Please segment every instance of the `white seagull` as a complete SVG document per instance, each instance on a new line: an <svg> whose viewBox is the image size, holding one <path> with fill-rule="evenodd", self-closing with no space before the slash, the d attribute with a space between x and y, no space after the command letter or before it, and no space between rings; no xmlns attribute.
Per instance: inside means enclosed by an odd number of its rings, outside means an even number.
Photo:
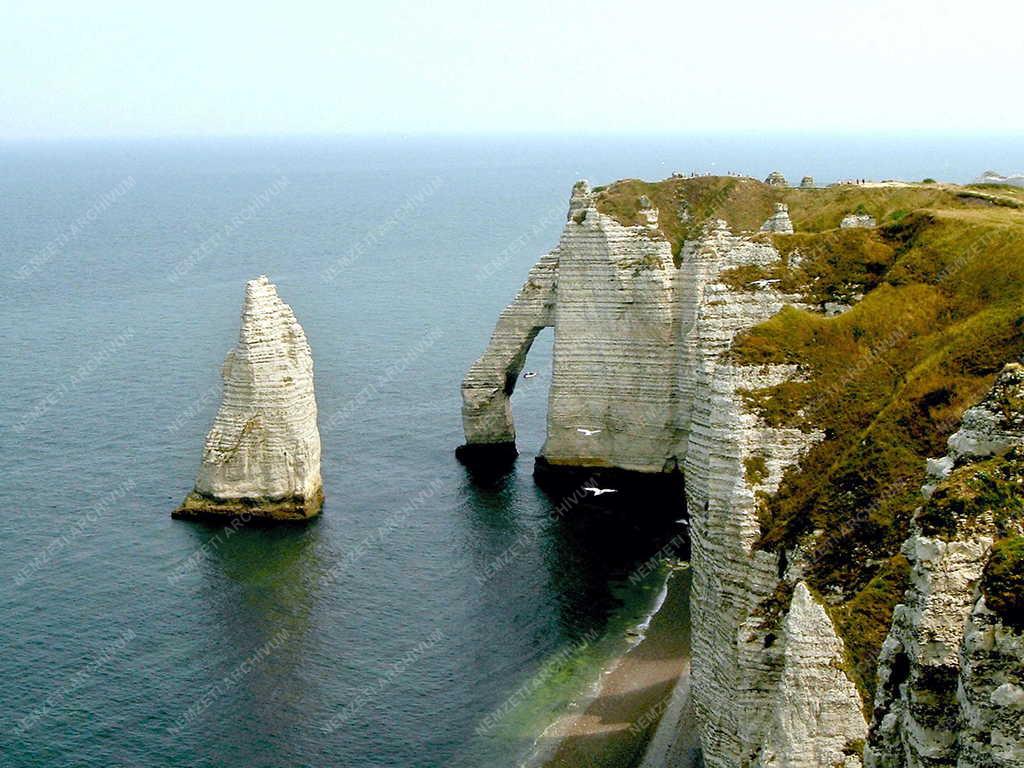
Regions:
<svg viewBox="0 0 1024 768"><path fill-rule="evenodd" d="M592 436L601 432L603 430L597 429L598 430L593 430L582 428L577 428L577 432L581 433L586 436Z"/></svg>
<svg viewBox="0 0 1024 768"><path fill-rule="evenodd" d="M617 492L617 489L607 489L592 487L586 487L585 485L584 490L588 491L592 493L596 496L600 496L607 493L612 493Z"/></svg>

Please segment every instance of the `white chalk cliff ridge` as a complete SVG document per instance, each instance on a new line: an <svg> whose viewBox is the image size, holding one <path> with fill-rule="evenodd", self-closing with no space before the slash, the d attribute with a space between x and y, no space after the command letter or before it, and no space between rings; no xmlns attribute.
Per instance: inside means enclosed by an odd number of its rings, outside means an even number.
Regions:
<svg viewBox="0 0 1024 768"><path fill-rule="evenodd" d="M320 460L321 447L313 382L313 360L308 342L290 307L279 298L275 287L264 275L247 283L238 343L228 354L222 367L223 399L213 425L208 433L194 489L174 513L175 517L220 516L250 516L278 520L304 519L318 514L323 500Z"/></svg>
<svg viewBox="0 0 1024 768"><path fill-rule="evenodd" d="M548 466L614 468L653 475L683 470L692 534L693 693L706 765L734 767L762 753L770 765L814 765L785 754L786 745L824 755L841 755L846 742L867 735L867 723L848 679L841 695L831 692L837 674L830 661L842 646L826 614L804 600L784 631L766 627L757 610L779 585L779 554L754 550L759 531L755 494L776 490L786 467L796 461L821 435L768 426L744 410L739 389L771 386L798 375L790 366L741 366L728 355L734 337L800 300L763 283L737 292L721 280L722 274L733 268L770 268L784 260L770 241L732 232L724 220L711 219L682 247L677 267L670 244L647 223L627 227L597 209L595 196L583 181L573 189L568 219L557 248L538 262L515 302L503 313L488 350L471 369L463 384L463 415L468 445L514 440L508 399L530 343L540 328L553 324L555 333L547 438L540 460ZM821 646L822 663L813 667L786 660L815 656L810 649L786 649L785 637L810 634ZM745 481L744 464L753 457L764 463L763 477ZM823 698L809 703L803 697L818 691ZM657 223L657 210L649 212L647 222Z"/></svg>

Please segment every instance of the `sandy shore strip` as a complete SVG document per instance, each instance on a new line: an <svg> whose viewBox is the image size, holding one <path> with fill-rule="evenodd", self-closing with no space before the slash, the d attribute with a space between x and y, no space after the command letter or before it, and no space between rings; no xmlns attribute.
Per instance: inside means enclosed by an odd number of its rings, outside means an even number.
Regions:
<svg viewBox="0 0 1024 768"><path fill-rule="evenodd" d="M688 675L690 650L688 597L690 577L688 571L677 571L669 575L666 597L660 609L651 619L643 639L606 670L595 697L581 713L565 715L541 737L536 754L546 756L539 764L549 768L631 768L639 765L663 714L673 706L673 693L685 689L685 680L676 688L681 676Z"/></svg>

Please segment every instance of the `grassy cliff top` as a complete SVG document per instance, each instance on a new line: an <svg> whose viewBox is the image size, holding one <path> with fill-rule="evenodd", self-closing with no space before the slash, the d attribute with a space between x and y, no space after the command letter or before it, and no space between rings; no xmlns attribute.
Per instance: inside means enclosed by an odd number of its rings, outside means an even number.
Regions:
<svg viewBox="0 0 1024 768"><path fill-rule="evenodd" d="M659 211L659 230L672 244L674 253L678 254L684 240L693 238L708 220L722 218L736 231L756 231L773 212L776 203L787 203L796 232L815 233L838 228L843 217L854 212L872 215L881 224L898 221L913 211L932 208L970 211L1006 207L1012 210L1024 210L1024 189L1007 185L891 184L843 185L809 189L773 187L750 178L709 176L705 177L675 177L657 182L623 180L604 187L595 187L598 210L625 225L637 225L645 223L640 214L643 196Z"/></svg>
<svg viewBox="0 0 1024 768"><path fill-rule="evenodd" d="M598 191L597 208L625 224L638 223L641 194L660 210L659 226L676 251L710 218L724 218L734 230L756 231L781 201L788 204L796 235L756 234L773 242L784 258L773 267L732 269L721 277L734 291L753 290L753 281L773 278L781 289L799 296L807 308L790 307L738 337L731 353L743 364L794 364L804 380L742 393L746 406L774 425L821 431L826 437L787 472L778 493L760 499L761 548L801 545L808 554L807 577L811 587L826 598L851 653L856 680L867 700L874 694L876 657L904 588L907 562L898 554L915 510L922 505L926 458L945 455L947 438L958 429L963 412L986 395L1004 364L1024 357L1024 189L994 185L909 184L838 186L819 189L776 188L751 179L702 177L657 182L623 181ZM842 217L853 212L871 214L879 228L838 230ZM827 301L853 306L832 318L820 310ZM996 492L971 482L979 504ZM936 508L933 522L941 526L942 512Z"/></svg>

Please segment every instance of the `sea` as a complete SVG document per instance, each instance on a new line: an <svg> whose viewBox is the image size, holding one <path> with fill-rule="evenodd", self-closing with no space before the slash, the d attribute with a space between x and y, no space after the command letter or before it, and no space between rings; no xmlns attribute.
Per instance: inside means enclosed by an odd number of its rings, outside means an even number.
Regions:
<svg viewBox="0 0 1024 768"><path fill-rule="evenodd" d="M552 332L539 336L513 398L520 456L505 472L474 474L455 461L461 434L459 383L536 259L557 243L573 182L665 177L674 172L812 175L820 184L849 178L969 181L988 169L1009 173L1024 168L1021 136L766 135L749 133L712 136L408 136L0 142L0 497L3 519L0 565L0 765L7 767L292 766L510 768L527 759L540 732L585 697L647 619L665 583L664 548L679 538L678 511L641 504L610 510L535 485L531 469L543 442ZM220 395L220 364L237 337L245 280L267 274L301 321L313 349L326 500L321 518L301 526L222 525L171 520L170 513L190 490Z"/></svg>

